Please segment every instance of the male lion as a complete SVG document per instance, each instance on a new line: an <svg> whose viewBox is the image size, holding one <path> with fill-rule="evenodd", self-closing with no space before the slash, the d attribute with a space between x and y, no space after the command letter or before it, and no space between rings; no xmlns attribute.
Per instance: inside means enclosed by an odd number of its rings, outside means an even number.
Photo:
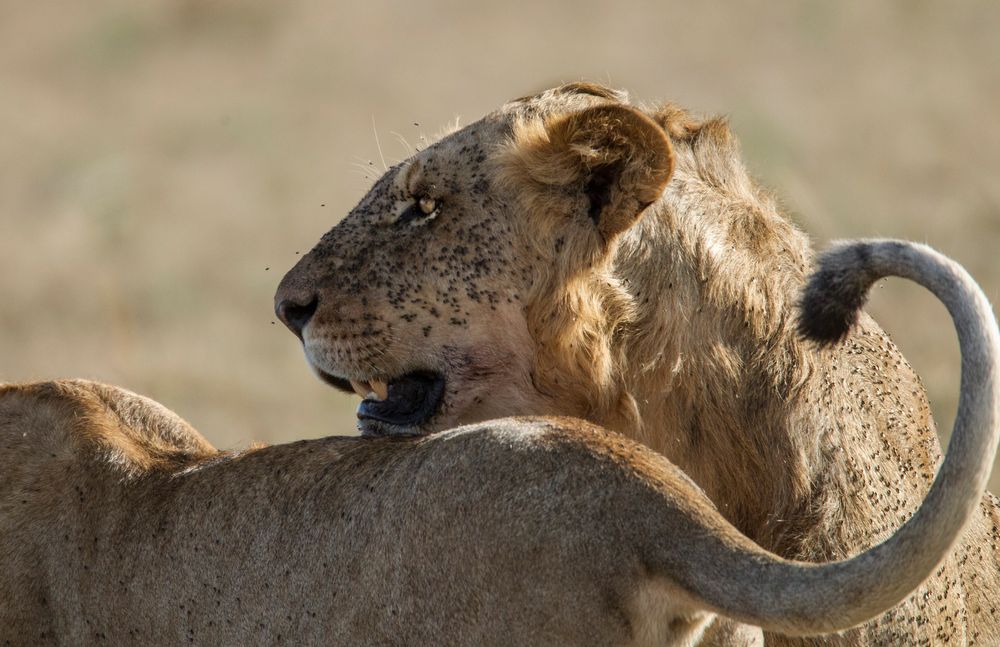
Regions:
<svg viewBox="0 0 1000 647"><path fill-rule="evenodd" d="M811 261L810 245L746 173L731 133L721 119L698 121L671 104L651 110L630 106L622 93L589 84L570 84L510 103L389 170L353 211L286 275L276 295L277 315L302 339L310 364L329 384L362 394L358 425L365 434L424 433L504 415L553 414L577 416L625 434L662 453L692 477L736 527L764 547L787 558L817 561L841 558L875 544L910 515L927 489L940 453L923 387L888 336L866 315L844 345L819 350L796 336L792 308ZM882 618L826 644L1000 643L1000 517L996 498L985 494L981 511L958 551L925 586Z"/></svg>
<svg viewBox="0 0 1000 647"><path fill-rule="evenodd" d="M854 559L820 565L785 560L763 550L734 529L681 471L650 449L576 419L505 419L420 438L326 438L232 454L218 452L179 417L146 398L107 385L78 381L0 387L0 639L3 645L98 644L577 645L688 645L697 640L715 612L781 633L808 634L842 629L880 613L900 600L935 569L977 507L1000 435L1000 335L986 299L961 268L925 247L886 242L848 246L830 255L804 303L803 330L826 341L842 337L873 280L896 272L929 286L950 308L963 347L962 396L951 447L927 499L911 520L886 542Z"/></svg>

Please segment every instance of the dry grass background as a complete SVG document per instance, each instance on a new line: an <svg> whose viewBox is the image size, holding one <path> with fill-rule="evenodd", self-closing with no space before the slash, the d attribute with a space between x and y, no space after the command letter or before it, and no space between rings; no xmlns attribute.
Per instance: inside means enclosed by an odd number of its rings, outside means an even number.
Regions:
<svg viewBox="0 0 1000 647"><path fill-rule="evenodd" d="M370 184L369 159L379 165L372 120L390 161L406 155L392 131L414 143L460 114L467 123L512 97L563 81L590 79L629 89L638 100L672 99L699 111L728 113L754 172L781 196L789 212L822 246L830 238L884 234L927 241L966 264L997 303L1000 298L1000 7L994 2L857 2L635 3L387 2L168 0L137 2L0 2L0 381L81 375L122 384L180 411L221 447L352 432L354 402L321 385L308 371L294 338L271 319L271 295L282 273L356 202ZM870 308L923 374L943 428L951 425L957 386L956 344L942 308L918 290L889 282Z"/></svg>

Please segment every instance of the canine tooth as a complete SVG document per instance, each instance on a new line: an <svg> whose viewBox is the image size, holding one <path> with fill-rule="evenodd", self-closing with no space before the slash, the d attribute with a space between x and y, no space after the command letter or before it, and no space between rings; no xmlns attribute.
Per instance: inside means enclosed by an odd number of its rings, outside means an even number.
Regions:
<svg viewBox="0 0 1000 647"><path fill-rule="evenodd" d="M351 380L350 382L352 387L357 394L362 398L366 398L371 391L367 383Z"/></svg>
<svg viewBox="0 0 1000 647"><path fill-rule="evenodd" d="M378 399L383 400L387 399L388 391L387 383L384 381L378 380L374 380L369 383L371 391L374 392Z"/></svg>

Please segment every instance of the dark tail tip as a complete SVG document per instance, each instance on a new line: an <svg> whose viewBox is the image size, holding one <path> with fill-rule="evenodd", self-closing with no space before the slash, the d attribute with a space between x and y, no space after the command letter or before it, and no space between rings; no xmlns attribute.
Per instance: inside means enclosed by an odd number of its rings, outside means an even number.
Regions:
<svg viewBox="0 0 1000 647"><path fill-rule="evenodd" d="M859 314L867 299L868 289L877 278L872 267L871 248L869 244L856 242L840 244L821 254L817 262L817 268L810 277L804 290L799 305L798 332L804 337L824 346L832 345L843 340L858 321Z"/></svg>

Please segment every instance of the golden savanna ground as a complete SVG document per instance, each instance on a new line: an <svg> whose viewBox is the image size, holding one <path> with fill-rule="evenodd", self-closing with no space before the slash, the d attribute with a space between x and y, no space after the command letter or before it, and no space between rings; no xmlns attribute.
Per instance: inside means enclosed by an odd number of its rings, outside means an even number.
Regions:
<svg viewBox="0 0 1000 647"><path fill-rule="evenodd" d="M352 431L354 403L311 377L297 342L271 315L271 297L281 274L362 196L381 167L407 155L408 150L459 114L466 123L510 99L563 81L589 79L628 89L636 100L670 99L700 112L729 114L750 165L821 248L831 238L879 235L925 240L965 264L995 302L1000 302L1000 39L1000 6L993 3L746 3L719 8L670 2L514 4L369 2L350 7L320 1L258 2L164 2L0 3L0 381L79 376L113 382L152 396L178 411L220 447ZM892 281L876 297L871 308L924 378L942 428L949 429L958 386L958 348L943 309L917 289Z"/></svg>

